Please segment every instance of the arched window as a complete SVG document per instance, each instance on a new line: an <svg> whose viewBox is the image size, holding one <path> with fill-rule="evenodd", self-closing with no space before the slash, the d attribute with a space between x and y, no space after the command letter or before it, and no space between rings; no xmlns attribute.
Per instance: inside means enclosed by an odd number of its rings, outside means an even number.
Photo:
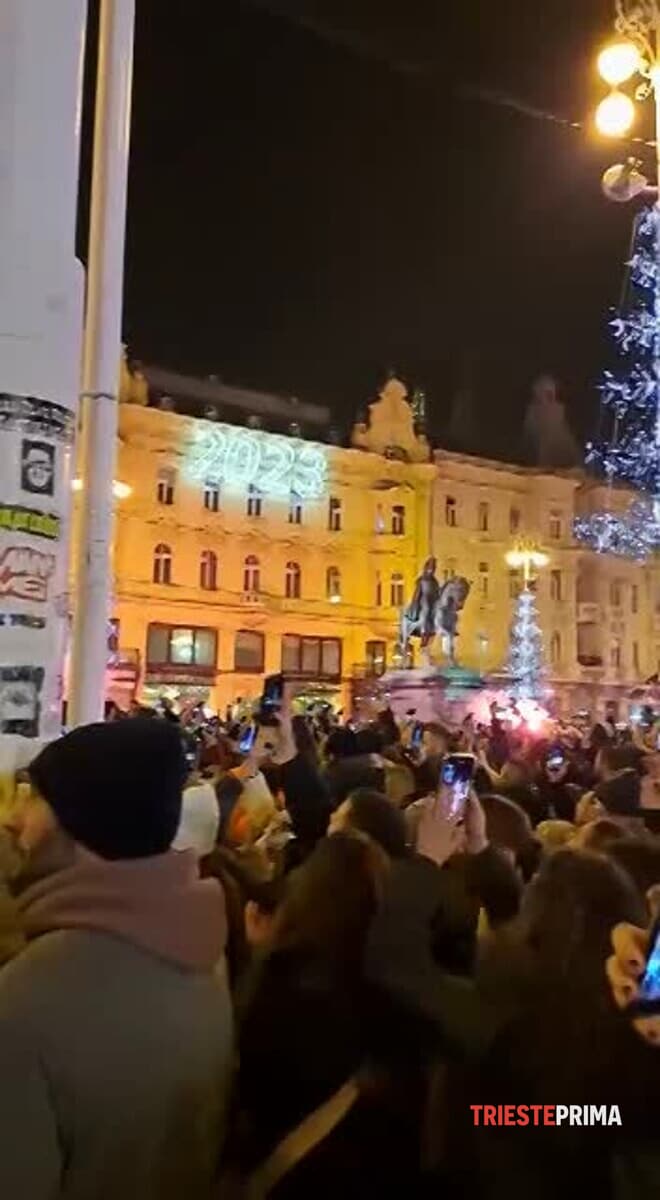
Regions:
<svg viewBox="0 0 660 1200"><path fill-rule="evenodd" d="M245 558L244 566L243 589L245 593L258 593L260 590L260 568L259 559L254 555L250 555Z"/></svg>
<svg viewBox="0 0 660 1200"><path fill-rule="evenodd" d="M405 604L404 589L404 579L402 574L397 572L392 574L391 578L390 597L390 603L392 607L401 608Z"/></svg>
<svg viewBox="0 0 660 1200"><path fill-rule="evenodd" d="M550 657L552 665L555 666L561 661L562 652L561 639L561 634L556 630L552 635L550 643Z"/></svg>
<svg viewBox="0 0 660 1200"><path fill-rule="evenodd" d="M171 549L167 544L160 543L155 546L153 560L153 582L157 584L170 584L172 572L172 554Z"/></svg>
<svg viewBox="0 0 660 1200"><path fill-rule="evenodd" d="M204 550L201 555L200 560L200 587L204 590L217 590L217 572L218 564L217 555L212 550Z"/></svg>
<svg viewBox="0 0 660 1200"><path fill-rule="evenodd" d="M327 570L326 575L326 596L329 601L333 603L338 603L341 599L341 575L338 567L334 566L330 566Z"/></svg>
<svg viewBox="0 0 660 1200"><path fill-rule="evenodd" d="M285 584L285 597L291 599L299 599L301 594L301 572L300 565L296 562L290 562L286 563Z"/></svg>

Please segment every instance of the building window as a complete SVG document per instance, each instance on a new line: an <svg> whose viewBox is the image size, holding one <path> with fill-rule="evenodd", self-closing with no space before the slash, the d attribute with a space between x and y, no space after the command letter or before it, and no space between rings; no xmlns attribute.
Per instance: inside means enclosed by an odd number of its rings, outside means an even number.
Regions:
<svg viewBox="0 0 660 1200"><path fill-rule="evenodd" d="M170 506L174 504L175 489L177 474L175 469L164 467L158 470L157 479L157 500L159 504Z"/></svg>
<svg viewBox="0 0 660 1200"><path fill-rule="evenodd" d="M561 602L562 598L562 574L560 570L553 569L550 574L550 596L552 601Z"/></svg>
<svg viewBox="0 0 660 1200"><path fill-rule="evenodd" d="M631 611L633 615L637 615L639 610L639 590L638 585L634 584L631 587Z"/></svg>
<svg viewBox="0 0 660 1200"><path fill-rule="evenodd" d="M392 515L391 528L392 534L401 536L405 534L405 507L402 505L394 505L392 509Z"/></svg>
<svg viewBox="0 0 660 1200"><path fill-rule="evenodd" d="M264 635L260 632L245 630L239 630L236 635L234 651L234 668L235 672L262 674L264 669Z"/></svg>
<svg viewBox="0 0 660 1200"><path fill-rule="evenodd" d="M371 640L366 642L365 653L367 673L370 675L380 676L384 674L386 669L386 645L385 641L379 640Z"/></svg>
<svg viewBox="0 0 660 1200"><path fill-rule="evenodd" d="M521 515L520 511L516 506L511 506L509 514L509 529L511 534L515 534L519 532L521 524Z"/></svg>
<svg viewBox="0 0 660 1200"><path fill-rule="evenodd" d="M457 516L456 499L450 496L446 496L445 503L445 524L450 527L456 527L457 523Z"/></svg>
<svg viewBox="0 0 660 1200"><path fill-rule="evenodd" d="M326 572L326 598L331 602L336 603L341 600L341 575L338 567L334 566L329 566Z"/></svg>
<svg viewBox="0 0 660 1200"><path fill-rule="evenodd" d="M206 550L202 552L200 559L200 587L204 590L217 590L217 572L218 564L217 555L212 550Z"/></svg>
<svg viewBox="0 0 660 1200"><path fill-rule="evenodd" d="M479 562L479 591L482 599L488 599L489 593L489 564L486 562Z"/></svg>
<svg viewBox="0 0 660 1200"><path fill-rule="evenodd" d="M260 566L259 559L253 555L249 555L244 562L243 589L245 593L258 593L260 590Z"/></svg>
<svg viewBox="0 0 660 1200"><path fill-rule="evenodd" d="M391 577L390 596L390 603L392 607L401 608L405 604L404 583L404 579L402 573L393 573Z"/></svg>
<svg viewBox="0 0 660 1200"><path fill-rule="evenodd" d="M489 506L488 502L483 501L478 504L478 523L477 527L479 532L488 532L489 528Z"/></svg>
<svg viewBox="0 0 660 1200"><path fill-rule="evenodd" d="M616 642L612 644L610 654L610 666L615 669L620 669L621 665L621 648L620 643Z"/></svg>
<svg viewBox="0 0 660 1200"><path fill-rule="evenodd" d="M217 654L217 635L215 630L202 627L174 627L158 624L149 624L147 632L147 668L170 666L186 666L206 668L208 673L215 669Z"/></svg>
<svg viewBox="0 0 660 1200"><path fill-rule="evenodd" d="M452 558L447 560L447 564L443 571L443 578L445 583L456 577L456 560Z"/></svg>
<svg viewBox="0 0 660 1200"><path fill-rule="evenodd" d="M513 569L508 572L509 582L509 595L510 599L517 599L523 587L523 579L521 571L517 569Z"/></svg>
<svg viewBox="0 0 660 1200"><path fill-rule="evenodd" d="M342 643L340 638L305 637L295 634L287 634L282 637L281 668L285 673L337 680L341 677Z"/></svg>
<svg viewBox="0 0 660 1200"><path fill-rule="evenodd" d="M634 672L638 677L640 674L640 663L639 644L636 640L632 645L632 659Z"/></svg>
<svg viewBox="0 0 660 1200"><path fill-rule="evenodd" d="M552 540L561 540L562 534L562 520L561 513L555 510L550 513L549 524L549 535Z"/></svg>
<svg viewBox="0 0 660 1200"><path fill-rule="evenodd" d="M376 506L375 521L375 530L376 534L383 534L385 531L385 518L382 504L378 503Z"/></svg>
<svg viewBox="0 0 660 1200"><path fill-rule="evenodd" d="M153 561L153 582L157 584L171 584L172 580L172 555L171 548L165 544L161 543L155 546Z"/></svg>
<svg viewBox="0 0 660 1200"><path fill-rule="evenodd" d="M301 498L294 493L292 493L290 497L289 504L288 523L295 525L301 525L302 523L303 504Z"/></svg>
<svg viewBox="0 0 660 1200"><path fill-rule="evenodd" d="M551 636L550 645L550 658L553 666L557 666L561 660L561 636L559 632L555 631Z"/></svg>
<svg viewBox="0 0 660 1200"><path fill-rule="evenodd" d="M380 571L377 570L375 578L375 606L378 607L382 606L383 601L382 586L382 576Z"/></svg>
<svg viewBox="0 0 660 1200"><path fill-rule="evenodd" d="M301 570L300 565L296 562L287 562L285 574L285 596L289 599L299 599L301 594Z"/></svg>
<svg viewBox="0 0 660 1200"><path fill-rule="evenodd" d="M613 580L610 585L610 602L611 606L617 608L621 606L622 600L622 595L621 582L618 580Z"/></svg>
<svg viewBox="0 0 660 1200"><path fill-rule="evenodd" d="M217 482L207 481L204 486L203 503L206 510L216 513L219 511L220 501L220 486Z"/></svg>
<svg viewBox="0 0 660 1200"><path fill-rule="evenodd" d="M253 484L249 484L247 491L247 515L254 518L261 517L262 513L262 492Z"/></svg>
<svg viewBox="0 0 660 1200"><path fill-rule="evenodd" d="M342 506L341 499L332 496L329 498L328 513L328 529L333 532L337 532L341 531L342 525Z"/></svg>

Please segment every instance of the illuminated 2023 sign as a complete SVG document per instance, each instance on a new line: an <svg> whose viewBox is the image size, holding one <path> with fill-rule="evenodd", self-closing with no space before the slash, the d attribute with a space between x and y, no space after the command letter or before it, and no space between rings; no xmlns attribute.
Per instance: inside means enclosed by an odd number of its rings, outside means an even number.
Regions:
<svg viewBox="0 0 660 1200"><path fill-rule="evenodd" d="M303 499L313 499L322 496L326 489L327 465L324 450L317 445L283 437L278 435L217 424L207 424L196 429L196 437L189 451L188 474L191 479L204 483L211 482L246 486L253 485L266 495L288 497L294 494Z"/></svg>

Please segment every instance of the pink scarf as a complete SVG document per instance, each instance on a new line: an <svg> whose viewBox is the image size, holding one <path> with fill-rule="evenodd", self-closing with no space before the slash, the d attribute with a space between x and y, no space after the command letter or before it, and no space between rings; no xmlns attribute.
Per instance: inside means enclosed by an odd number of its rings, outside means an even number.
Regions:
<svg viewBox="0 0 660 1200"><path fill-rule="evenodd" d="M199 880L197 858L192 852L171 852L145 859L105 861L78 846L75 864L30 885L17 899L26 935L31 939L51 931L66 929L87 929L114 935L185 969L199 971L212 970L223 954L227 932L223 891L216 880Z"/></svg>

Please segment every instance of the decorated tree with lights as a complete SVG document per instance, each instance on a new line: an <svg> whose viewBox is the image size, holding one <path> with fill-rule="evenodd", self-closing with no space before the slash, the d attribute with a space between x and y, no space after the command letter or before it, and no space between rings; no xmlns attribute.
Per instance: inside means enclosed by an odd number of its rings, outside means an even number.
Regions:
<svg viewBox="0 0 660 1200"><path fill-rule="evenodd" d="M508 670L513 682L512 692L516 699L539 700L543 691L543 644L534 591L526 584L516 600L510 634Z"/></svg>
<svg viewBox="0 0 660 1200"><path fill-rule="evenodd" d="M598 550L643 559L660 544L658 513L660 450L658 443L658 400L660 389L660 282L658 266L660 259L660 211L655 207L644 210L636 218L622 306L610 324L619 355L619 369L605 372L601 388L605 430L603 438L587 445L586 463L595 467L611 485L617 482L633 486L640 494L623 514L612 503L603 510L577 520L575 527L576 536Z"/></svg>

